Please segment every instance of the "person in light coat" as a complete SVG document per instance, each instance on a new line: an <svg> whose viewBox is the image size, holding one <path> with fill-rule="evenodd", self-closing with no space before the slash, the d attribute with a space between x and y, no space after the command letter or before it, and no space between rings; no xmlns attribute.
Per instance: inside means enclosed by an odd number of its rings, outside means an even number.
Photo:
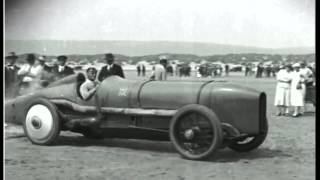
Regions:
<svg viewBox="0 0 320 180"><path fill-rule="evenodd" d="M25 94L29 92L31 92L35 89L39 88L40 87L39 85L40 75L43 69L44 68L37 63L36 62L36 56L33 54L28 54L26 60L27 63L23 65L22 66L19 70L17 74L18 74L18 79L20 80L19 85L20 87L19 94Z"/></svg>
<svg viewBox="0 0 320 180"><path fill-rule="evenodd" d="M293 107L294 108L293 117L297 117L303 114L302 110L301 110L304 104L304 92L306 87L305 86L305 80L300 70L300 64L298 63L296 63L292 65L292 66L294 70L293 71L291 74L291 104Z"/></svg>
<svg viewBox="0 0 320 180"><path fill-rule="evenodd" d="M290 100L291 80L291 69L290 65L282 65L281 67L280 65L280 70L276 75L277 83L275 97L274 105L277 106L278 110L277 114L278 116L285 115L289 115Z"/></svg>
<svg viewBox="0 0 320 180"><path fill-rule="evenodd" d="M39 74L41 73L42 69L43 68L36 63L36 58L34 54L28 54L26 59L27 63L22 66L18 72L18 76L19 76L22 82L26 84L33 81L38 78L39 78Z"/></svg>
<svg viewBox="0 0 320 180"><path fill-rule="evenodd" d="M150 79L158 81L163 81L167 79L166 70L167 63L167 59L160 59L160 63L155 65L153 68L153 71L151 75Z"/></svg>

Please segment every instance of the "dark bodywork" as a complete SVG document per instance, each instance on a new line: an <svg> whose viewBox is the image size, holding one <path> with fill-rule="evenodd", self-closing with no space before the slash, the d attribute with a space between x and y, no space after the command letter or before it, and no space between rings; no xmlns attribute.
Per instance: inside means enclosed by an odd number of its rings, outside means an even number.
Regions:
<svg viewBox="0 0 320 180"><path fill-rule="evenodd" d="M86 127L85 123L78 123L84 119L93 118L99 116L101 120L99 127L109 129L103 133L108 137L135 138L169 140L168 131L171 118L179 108L189 104L198 104L206 106L214 112L218 117L222 124L228 125L234 128L241 134L253 135L259 134L266 125L267 121L266 116L266 94L253 89L231 84L225 82L205 81L134 81L123 79L117 76L113 76L104 80L101 84L95 95L86 101L80 98L78 88L85 79L83 74L76 74L68 77L52 84L45 88L28 95L21 96L13 100L6 101L5 108L5 120L9 122L20 124L24 121L27 104L36 98L41 97L48 99L55 104L62 118L62 130L69 130L77 132L81 132L81 126Z"/></svg>

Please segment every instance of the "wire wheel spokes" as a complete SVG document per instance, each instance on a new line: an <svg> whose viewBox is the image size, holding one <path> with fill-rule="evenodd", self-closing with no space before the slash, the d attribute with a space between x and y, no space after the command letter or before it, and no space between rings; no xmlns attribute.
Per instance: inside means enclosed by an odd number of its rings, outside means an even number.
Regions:
<svg viewBox="0 0 320 180"><path fill-rule="evenodd" d="M213 138L213 128L212 128L209 120L205 117L200 114L193 112L192 113L188 113L181 117L178 122L176 126L177 137L180 145L184 150L192 154L201 154L209 150L212 144Z"/></svg>
<svg viewBox="0 0 320 180"><path fill-rule="evenodd" d="M192 104L181 107L171 120L170 125L170 139L178 152L185 158L195 160L201 160L206 158L213 154L217 151L221 144L222 140L222 131L220 121L216 114L212 110L205 106L197 104Z"/></svg>

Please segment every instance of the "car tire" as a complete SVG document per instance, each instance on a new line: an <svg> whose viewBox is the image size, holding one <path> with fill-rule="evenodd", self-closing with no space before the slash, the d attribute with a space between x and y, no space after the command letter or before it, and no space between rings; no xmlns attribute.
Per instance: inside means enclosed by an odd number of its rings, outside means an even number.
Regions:
<svg viewBox="0 0 320 180"><path fill-rule="evenodd" d="M56 107L53 103L48 100L44 98L37 98L30 103L25 110L25 119L23 122L23 128L25 133L27 137L33 144L42 145L49 145L53 144L58 137L60 133L61 122Z"/></svg>
<svg viewBox="0 0 320 180"><path fill-rule="evenodd" d="M259 147L265 140L267 136L268 130L268 121L266 121L266 124L264 130L258 135L246 138L245 139L236 141L230 142L230 144L228 144L228 147L233 150L239 152L248 152L253 150ZM249 139L247 138L251 138L249 141L245 142L244 141Z"/></svg>
<svg viewBox="0 0 320 180"><path fill-rule="evenodd" d="M176 149L182 157L187 159L194 160L202 160L207 158L215 153L221 146L222 141L223 137L221 124L219 119L213 111L206 107L202 105L194 104L190 104L192 105L187 105L178 110L171 120L169 132L171 141ZM200 144L201 141L205 141L206 144L208 144L204 151L197 153L193 149L194 147L197 148L197 146L205 146ZM190 124L187 119L192 119L192 126L182 131L182 126L186 126L182 123ZM195 137L190 137L193 133ZM190 118L193 116L195 118ZM200 149L204 147L199 147ZM205 140L209 138L209 140Z"/></svg>

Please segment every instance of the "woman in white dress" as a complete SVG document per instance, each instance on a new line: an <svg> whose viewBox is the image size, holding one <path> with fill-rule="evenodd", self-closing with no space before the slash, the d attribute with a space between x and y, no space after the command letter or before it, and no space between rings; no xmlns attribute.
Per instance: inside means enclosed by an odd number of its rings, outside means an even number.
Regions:
<svg viewBox="0 0 320 180"><path fill-rule="evenodd" d="M294 108L294 112L292 116L295 117L302 115L302 111L301 110L304 104L304 97L303 97L305 89L305 85L303 76L301 73L300 69L300 65L299 63L295 63L292 67L294 68L293 72L291 74L291 80L292 78L291 85L291 104Z"/></svg>
<svg viewBox="0 0 320 180"><path fill-rule="evenodd" d="M281 64L280 69L276 76L277 82L274 105L278 107L278 110L277 114L278 116L285 115L289 115L290 98L291 82L291 69L290 65L282 65Z"/></svg>

